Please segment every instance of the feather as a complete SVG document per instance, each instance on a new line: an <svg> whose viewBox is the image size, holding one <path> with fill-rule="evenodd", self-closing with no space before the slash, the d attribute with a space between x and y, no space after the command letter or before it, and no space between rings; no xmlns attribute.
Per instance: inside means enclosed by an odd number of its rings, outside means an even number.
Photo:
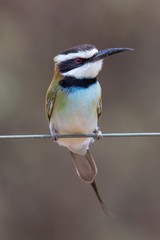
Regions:
<svg viewBox="0 0 160 240"><path fill-rule="evenodd" d="M87 183L90 183L95 193L102 208L106 215L111 215L113 218L114 216L111 212L106 206L103 201L100 195L95 181L95 177L97 173L97 168L94 160L89 150L88 149L85 155L80 155L76 153L71 152L71 155L74 161L74 162L78 176Z"/></svg>
<svg viewBox="0 0 160 240"><path fill-rule="evenodd" d="M99 193L95 180L91 183L91 185L97 197L102 209L106 215L110 215L111 217L116 218L109 208L105 205Z"/></svg>
<svg viewBox="0 0 160 240"><path fill-rule="evenodd" d="M97 168L94 160L89 150L88 149L85 155L80 155L76 153L71 152L71 155L74 161L75 166L78 176L83 180L88 183L92 183L94 180L97 173Z"/></svg>
<svg viewBox="0 0 160 240"><path fill-rule="evenodd" d="M61 76L58 68L56 64L55 65L55 66L53 78L51 82L47 91L46 97L45 100L45 108L46 114L49 120L50 120L52 113L53 113L54 105L56 98L57 92L59 89L59 84L58 84L59 82L62 78L62 76Z"/></svg>
<svg viewBox="0 0 160 240"><path fill-rule="evenodd" d="M100 94L100 97L97 108L97 115L99 119L100 114L101 116L102 110L102 98Z"/></svg>

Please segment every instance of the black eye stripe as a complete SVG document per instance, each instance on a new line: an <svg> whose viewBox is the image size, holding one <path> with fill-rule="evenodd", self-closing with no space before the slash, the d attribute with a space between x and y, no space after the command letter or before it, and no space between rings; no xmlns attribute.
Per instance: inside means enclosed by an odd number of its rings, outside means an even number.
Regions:
<svg viewBox="0 0 160 240"><path fill-rule="evenodd" d="M64 73L76 68L81 66L88 62L90 60L88 59L82 59L82 63L78 64L75 62L75 60L76 58L68 60L67 60L60 63L59 63L58 67L59 65L60 72Z"/></svg>

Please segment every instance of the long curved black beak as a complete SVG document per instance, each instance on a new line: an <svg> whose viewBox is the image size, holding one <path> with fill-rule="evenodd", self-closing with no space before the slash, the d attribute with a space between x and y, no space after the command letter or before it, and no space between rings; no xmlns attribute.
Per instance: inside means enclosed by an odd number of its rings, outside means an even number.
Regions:
<svg viewBox="0 0 160 240"><path fill-rule="evenodd" d="M135 49L129 48L109 48L107 49L101 50L96 53L94 57L93 55L92 61L96 61L104 59L105 57L113 55L119 53L127 51L132 51Z"/></svg>

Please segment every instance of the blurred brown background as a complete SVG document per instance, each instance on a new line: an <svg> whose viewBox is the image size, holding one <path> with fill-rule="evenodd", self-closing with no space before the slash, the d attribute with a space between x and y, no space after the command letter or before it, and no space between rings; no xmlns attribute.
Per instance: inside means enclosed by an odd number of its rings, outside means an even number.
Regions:
<svg viewBox="0 0 160 240"><path fill-rule="evenodd" d="M135 132L160 131L160 13L160 2L155 0L120 0L83 0L79 1L71 0L34 0L30 1L18 0L0 0L0 134L20 134L49 133L48 126L44 111L44 102L45 94L53 73L53 58L58 52L75 45L85 43L95 44L100 49L110 47L131 47L136 51L116 55L105 60L104 67L99 79L103 88L103 113L100 119L100 127L103 132ZM91 147L99 169L97 183L102 196L117 217L117 220L107 219L100 207L95 195L90 187L79 180L76 174L70 155L67 150L52 143L49 139L39 140L0 140L0 239L5 240L78 240L82 239L103 240L152 240L160 240L160 138L106 138L96 143Z"/></svg>

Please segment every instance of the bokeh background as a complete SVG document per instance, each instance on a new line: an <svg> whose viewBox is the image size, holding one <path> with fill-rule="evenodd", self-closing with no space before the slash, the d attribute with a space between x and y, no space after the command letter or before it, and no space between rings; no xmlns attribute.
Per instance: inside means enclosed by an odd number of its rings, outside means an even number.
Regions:
<svg viewBox="0 0 160 240"><path fill-rule="evenodd" d="M49 133L47 121L44 110L44 102L45 94L53 74L53 58L58 52L75 45L85 43L95 44L99 49L111 47L132 47L135 51L116 55L105 60L104 67L99 79L103 89L103 113L100 119L100 127L103 132L137 132L160 131L160 2L155 0L92 0L70 1L60 0L34 0L30 1L18 0L0 0L0 134L30 134ZM106 138L94 144L91 148L96 160L99 170L97 182L101 195L118 219L107 218L102 211L94 193L90 186L80 181L76 174L70 155L67 150L53 143L49 139L25 140L0 140L0 239L7 240L73 240L87 239L98 240L140 240L160 240L160 138Z"/></svg>

